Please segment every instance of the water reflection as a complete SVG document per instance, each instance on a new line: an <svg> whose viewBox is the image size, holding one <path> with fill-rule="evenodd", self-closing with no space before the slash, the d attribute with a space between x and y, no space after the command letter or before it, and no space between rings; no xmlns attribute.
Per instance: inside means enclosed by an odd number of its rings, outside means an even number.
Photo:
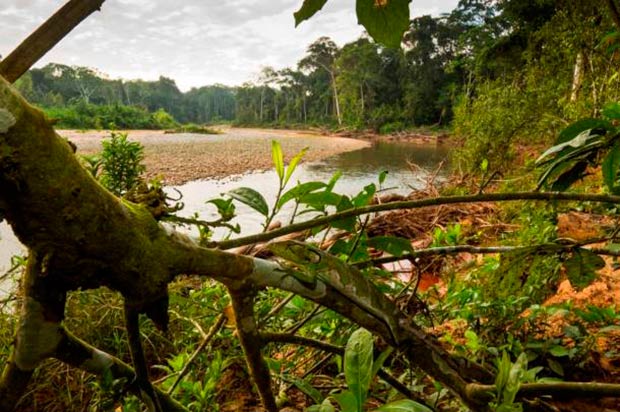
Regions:
<svg viewBox="0 0 620 412"><path fill-rule="evenodd" d="M299 166L290 182L327 181L338 171L343 173L334 190L338 193L355 195L370 183L378 184L377 177L382 171L387 170L388 174L383 186L388 192L406 194L413 189L422 187L426 177L425 172L409 167L409 161L430 171L437 167L439 163L447 157L447 147L440 145L424 145L408 143L378 143L370 147L338 155L319 162L310 163ZM181 214L187 216L198 212L203 219L213 220L218 217L213 206L204 202L234 188L246 186L258 190L272 207L278 188L278 179L274 170L261 172L254 172L217 180L194 181L174 188L183 193L184 209ZM264 219L260 214L243 205L238 205L236 222L240 224L243 234L249 234L262 230L261 225ZM289 221L291 209L284 209L279 218L284 224ZM218 239L228 233L223 230L216 230L214 238Z"/></svg>

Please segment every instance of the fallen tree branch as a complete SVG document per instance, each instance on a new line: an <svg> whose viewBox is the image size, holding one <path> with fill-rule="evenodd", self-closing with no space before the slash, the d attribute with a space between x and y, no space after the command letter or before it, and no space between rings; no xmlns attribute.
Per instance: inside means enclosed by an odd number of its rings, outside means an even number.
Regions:
<svg viewBox="0 0 620 412"><path fill-rule="evenodd" d="M483 254L491 254L514 253L527 252L545 254L552 254L582 248L581 243L577 244L547 243L529 246L508 246L480 247L468 245L460 245L440 247L433 247L425 249L416 250L412 252L403 254L399 256L386 256L366 261L353 264L353 266L364 268L369 266L414 259L422 257L435 256L455 255L460 253ZM615 256L620 256L620 251L613 250L602 248L587 248L587 250L598 255Z"/></svg>
<svg viewBox="0 0 620 412"><path fill-rule="evenodd" d="M620 384L601 383L593 382L555 382L551 383L530 383L520 385L517 395L518 398L548 396L558 396L564 399L568 398L593 397L620 397ZM467 391L471 397L481 399L489 399L489 395L496 391L495 385L485 385L472 383L468 385Z"/></svg>

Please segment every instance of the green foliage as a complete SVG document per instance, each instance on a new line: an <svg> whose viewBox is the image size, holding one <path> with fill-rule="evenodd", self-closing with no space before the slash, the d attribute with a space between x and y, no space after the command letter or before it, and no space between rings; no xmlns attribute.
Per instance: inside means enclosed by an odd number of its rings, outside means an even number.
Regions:
<svg viewBox="0 0 620 412"><path fill-rule="evenodd" d="M391 351L383 352L377 359L373 361L373 339L372 334L364 329L358 329L350 336L345 348L344 363L344 373L348 389L332 395L317 405L310 406L307 410L311 412L333 411L335 409L329 399L336 400L342 412L363 412L371 384L376 374ZM373 411L380 412L394 412L401 411L424 412L431 412L430 409L419 403L409 400L396 400Z"/></svg>
<svg viewBox="0 0 620 412"><path fill-rule="evenodd" d="M106 188L116 195L121 196L140 182L140 175L144 172L145 167L142 163L144 157L142 144L129 141L127 133L116 133L112 132L110 138L102 141L103 149L101 155L101 174L100 181Z"/></svg>
<svg viewBox="0 0 620 412"><path fill-rule="evenodd" d="M177 124L172 117L162 109L152 114L141 107L121 105L97 105L80 102L76 104L60 107L48 107L44 109L46 115L56 121L56 126L60 128L73 129L162 129L173 127Z"/></svg>
<svg viewBox="0 0 620 412"><path fill-rule="evenodd" d="M356 0L356 10L359 23L363 25L368 33L377 41L391 47L399 47L402 36L409 24L409 4L411 0ZM313 16L323 7L327 0L304 0L302 6L295 14L295 21L297 25Z"/></svg>

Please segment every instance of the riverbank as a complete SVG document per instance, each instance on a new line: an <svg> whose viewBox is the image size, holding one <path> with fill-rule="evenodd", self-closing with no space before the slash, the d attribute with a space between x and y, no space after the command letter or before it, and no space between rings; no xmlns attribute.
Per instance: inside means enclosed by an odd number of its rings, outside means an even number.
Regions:
<svg viewBox="0 0 620 412"><path fill-rule="evenodd" d="M175 134L167 134L163 131L139 130L125 131L131 140L140 142L145 148L146 178L162 176L166 185L179 185L193 180L215 178L272 168L271 149L271 140L278 140L281 144L286 162L305 147L310 147L303 161L315 161L341 153L360 149L370 146L369 142L340 136L324 135L308 131L232 128L221 128L222 133L217 135L209 135L185 133ZM90 131L60 130L59 134L73 142L77 147L77 154L93 154L101 151L101 140L109 136L110 131Z"/></svg>

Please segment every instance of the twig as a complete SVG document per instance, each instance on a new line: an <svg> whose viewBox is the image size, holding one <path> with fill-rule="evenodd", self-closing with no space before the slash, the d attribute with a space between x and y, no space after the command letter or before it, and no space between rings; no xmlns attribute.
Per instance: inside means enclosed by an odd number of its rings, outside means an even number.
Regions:
<svg viewBox="0 0 620 412"><path fill-rule="evenodd" d="M620 384L616 384L592 382L554 382L552 383L538 383L522 384L519 388L517 395L519 397L560 396L563 398L590 397L620 397ZM486 385L474 383L469 383L466 389L467 393L475 399L488 399L490 395L497 390L495 385Z"/></svg>
<svg viewBox="0 0 620 412"><path fill-rule="evenodd" d="M237 331L252 378L260 396L264 408L269 412L278 412L279 408L278 409L271 385L271 380L269 368L262 355L261 350L263 346L254 316L254 311L255 291L241 286L240 289L229 289L236 320Z"/></svg>
<svg viewBox="0 0 620 412"><path fill-rule="evenodd" d="M227 316L223 312L217 319L215 323L209 330L207 334L201 343L192 354L187 362L179 373L175 381L172 385L167 392L170 395L183 378L189 371L191 365L202 351L203 351L216 334L217 334L227 320Z"/></svg>

